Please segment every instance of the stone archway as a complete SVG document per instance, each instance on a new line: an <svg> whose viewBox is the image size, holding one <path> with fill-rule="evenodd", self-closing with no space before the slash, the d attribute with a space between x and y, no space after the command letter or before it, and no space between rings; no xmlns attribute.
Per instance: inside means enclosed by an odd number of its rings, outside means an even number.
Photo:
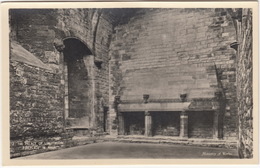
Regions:
<svg viewBox="0 0 260 168"><path fill-rule="evenodd" d="M94 73L93 75L94 58L92 53L90 49L83 42L76 38L67 38L63 40L63 42L65 47L63 51L64 57L64 73L65 95L65 119L67 127L85 128L89 128L94 126L95 122L94 101Z"/></svg>

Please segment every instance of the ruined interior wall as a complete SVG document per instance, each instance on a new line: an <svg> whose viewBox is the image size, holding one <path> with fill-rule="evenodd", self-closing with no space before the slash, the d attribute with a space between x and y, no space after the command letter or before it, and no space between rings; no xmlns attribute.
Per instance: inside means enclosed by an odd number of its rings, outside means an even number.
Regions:
<svg viewBox="0 0 260 168"><path fill-rule="evenodd" d="M237 77L237 93L238 101L239 107L238 105L239 127L239 156L243 158L253 158L253 101L252 76L253 74L252 59L252 9L243 9L242 14L243 18L241 23L238 23L238 32L239 42L238 57L237 64L238 62Z"/></svg>
<svg viewBox="0 0 260 168"><path fill-rule="evenodd" d="M131 18L127 24L119 25L115 28L115 33L113 36L110 51L111 58L110 79L110 95L111 105L115 95L124 95L124 90L128 90L123 86L132 81L131 85L139 86L140 82L144 83L147 82L147 88L151 84L153 80L169 81L169 77L162 77L164 73L176 73L173 69L162 67L171 67L199 63L205 65L215 62L217 69L218 76L223 88L226 100L227 108L224 112L224 139L237 139L237 120L236 81L236 68L235 64L236 58L236 53L229 45L236 40L235 33L235 29L230 15L228 15L224 9L141 9L135 16ZM152 68L155 72L158 68L158 74L162 74L159 78L147 80L133 76L125 77L125 73L130 72L139 73L149 73ZM154 94L158 88L162 88L166 86L155 86L152 92L144 94ZM140 94L140 89L131 91L132 93ZM112 108L111 113L112 118L116 116ZM179 77L174 80L181 80L180 75ZM159 72L160 69L164 69L163 71Z"/></svg>
<svg viewBox="0 0 260 168"><path fill-rule="evenodd" d="M103 61L102 68L96 70L97 81L100 81L100 85L101 92L105 92L106 88L105 85L108 85L106 78L108 74L108 49L110 42L110 38L113 30L113 26L111 22L111 19L109 15L100 11L96 13L96 10L92 9L67 9L65 10L59 10L59 19L58 28L62 29L65 32L66 36L73 37L78 37L86 43L91 50L95 56ZM108 101L108 97L105 97L105 100Z"/></svg>
<svg viewBox="0 0 260 168"><path fill-rule="evenodd" d="M11 156L14 157L31 154L42 151L54 150L64 146L62 138L63 130L63 94L61 94L62 90L60 88L60 79L58 75L50 71L37 67L32 66L21 62L11 61L10 64L10 125L11 151Z"/></svg>
<svg viewBox="0 0 260 168"><path fill-rule="evenodd" d="M10 25L11 29L11 41L15 41L31 53L38 59L42 61L46 66L52 68L48 70L40 68L35 65L29 65L25 63L12 61L13 55L10 55L10 110L11 156L12 157L22 156L39 152L58 149L64 145L62 140L63 128L63 104L64 88L61 82L61 75L62 71L59 68L60 56L53 46L53 40L55 37L55 31L51 28L57 23L54 16L55 16L55 11L45 10L46 11L28 10L12 10L10 13L11 21ZM45 15L47 11L50 15Z"/></svg>
<svg viewBox="0 0 260 168"><path fill-rule="evenodd" d="M103 128L104 114L104 110L108 110L107 109L109 105L109 47L111 40L111 36L113 32L113 26L111 23L111 18L108 14L104 13L102 14L101 14L99 23L97 27L96 38L96 46L95 44L97 57L103 62L101 68L99 68L95 67L95 87L96 103L97 119L98 117L97 124L97 130L101 131ZM108 120L108 117L104 119Z"/></svg>
<svg viewBox="0 0 260 168"><path fill-rule="evenodd" d="M64 102L64 81L62 78L63 73L62 66L63 62L61 54L56 50L53 44L55 39L62 40L67 37L74 37L79 39L84 42L97 57L103 61L101 69L96 68L96 72L94 77L98 87L95 90L96 95L95 99L96 111L98 114L99 105L107 106L108 98L108 56L107 52L109 41L109 35L112 31L112 25L108 17L104 14L100 16L99 23L97 27L96 40L94 41L95 18L88 16L94 11L90 9L78 9L72 10L68 9L64 10L38 9L40 10L10 10L10 26L11 30L10 37L10 41L16 41L39 59L47 66L51 68L50 72L40 68L21 63L10 62L10 100L13 104L10 105L10 121L15 122L11 124L10 130L13 135L11 138L11 157L15 157L53 149L57 149L64 146L65 139L68 140L64 134L63 128ZM20 129L22 133L27 132L21 136L17 135ZM101 114L96 121L103 120ZM22 76L17 76L17 72L21 72ZM24 79L28 82L26 84L22 83ZM31 136L37 137L32 140ZM55 139L51 137L59 137Z"/></svg>
<svg viewBox="0 0 260 168"><path fill-rule="evenodd" d="M11 40L16 40L20 44L27 50L32 53L42 61L43 63L48 64L52 61L57 61L54 53L55 49L53 45L53 40L57 35L55 26L57 23L56 14L56 10L35 10L17 9L13 10L13 8L10 12L11 21L10 25L11 29Z"/></svg>
<svg viewBox="0 0 260 168"><path fill-rule="evenodd" d="M103 125L103 107L108 107L108 88L109 84L108 75L108 59L109 61L108 52L108 48L110 44L110 38L113 30L112 19L108 14L100 10L92 9L63 9L58 11L59 15L58 16L58 21L59 21L57 25L59 29L63 30L68 37L76 37L81 39L90 49L97 59L103 62L101 68L94 66L95 96L95 100L94 104L95 104L94 110L97 115L97 130L102 131Z"/></svg>

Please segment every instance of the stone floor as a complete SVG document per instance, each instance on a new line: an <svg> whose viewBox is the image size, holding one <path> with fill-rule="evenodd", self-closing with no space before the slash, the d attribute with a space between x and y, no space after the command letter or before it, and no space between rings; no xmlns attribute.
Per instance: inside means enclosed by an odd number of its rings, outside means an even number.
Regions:
<svg viewBox="0 0 260 168"><path fill-rule="evenodd" d="M174 158L238 158L237 151L236 149L215 148L211 147L188 146L182 145L155 144L135 143L106 142L101 142L103 143L98 143L80 146L55 151L38 154L24 157L16 158L17 159L113 159L123 159L123 158L127 159L136 158L140 159L144 158L158 158L162 159L167 158L167 159Z"/></svg>

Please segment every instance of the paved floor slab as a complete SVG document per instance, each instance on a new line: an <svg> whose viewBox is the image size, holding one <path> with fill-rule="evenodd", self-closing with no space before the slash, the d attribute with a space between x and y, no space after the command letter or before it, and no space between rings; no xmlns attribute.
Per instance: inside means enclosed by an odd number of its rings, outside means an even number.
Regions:
<svg viewBox="0 0 260 168"><path fill-rule="evenodd" d="M180 145L156 144L132 143L107 142L106 142L98 143L75 147L49 152L24 157L16 158L19 159L113 159L123 159L132 158L130 159L136 158L140 159L145 158L156 158L160 159L179 158L238 158L237 151L236 149L215 148L207 147L188 146Z"/></svg>

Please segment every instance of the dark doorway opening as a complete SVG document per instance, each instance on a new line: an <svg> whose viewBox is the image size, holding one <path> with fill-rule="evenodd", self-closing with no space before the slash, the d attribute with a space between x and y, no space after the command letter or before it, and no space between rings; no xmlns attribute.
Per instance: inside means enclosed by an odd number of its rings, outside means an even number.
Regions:
<svg viewBox="0 0 260 168"><path fill-rule="evenodd" d="M90 110L92 106L91 103L91 89L92 85L86 63L84 61L84 57L85 57L92 54L91 52L86 45L79 40L74 38L69 38L64 40L65 49L64 50L64 60L66 64L67 68L67 82L66 80L68 87L68 100L69 108L68 117L71 118L75 118L90 117Z"/></svg>
<svg viewBox="0 0 260 168"><path fill-rule="evenodd" d="M125 114L124 112L125 127L125 131L127 135L144 135L145 129L145 119L144 112L126 112Z"/></svg>
<svg viewBox="0 0 260 168"><path fill-rule="evenodd" d="M189 137L194 138L213 138L213 121L214 113L210 112L189 112L188 117L188 133Z"/></svg>
<svg viewBox="0 0 260 168"><path fill-rule="evenodd" d="M153 135L174 136L179 136L180 132L180 112L154 112L152 113L153 121Z"/></svg>

